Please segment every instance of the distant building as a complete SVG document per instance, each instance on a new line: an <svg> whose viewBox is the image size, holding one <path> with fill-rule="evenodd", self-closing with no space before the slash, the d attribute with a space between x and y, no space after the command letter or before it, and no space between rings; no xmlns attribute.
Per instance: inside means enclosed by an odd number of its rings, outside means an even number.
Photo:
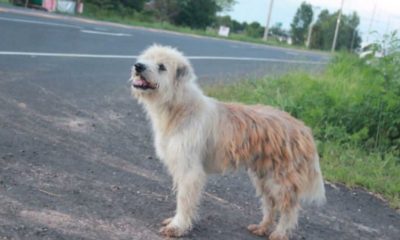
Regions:
<svg viewBox="0 0 400 240"><path fill-rule="evenodd" d="M82 0L77 0L79 1L73 0L11 0L12 3L16 5L21 5L32 8L40 9L51 12L56 11L72 14L77 13L82 13L83 11L83 4Z"/></svg>

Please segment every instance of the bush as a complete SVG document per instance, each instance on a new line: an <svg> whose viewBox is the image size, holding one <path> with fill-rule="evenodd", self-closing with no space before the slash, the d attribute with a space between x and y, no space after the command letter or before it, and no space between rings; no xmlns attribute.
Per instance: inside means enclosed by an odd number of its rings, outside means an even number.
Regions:
<svg viewBox="0 0 400 240"><path fill-rule="evenodd" d="M145 3L145 0L85 0L85 4L95 5L96 6L101 9L106 10L118 12L123 11L127 9L138 11L142 11L143 8Z"/></svg>
<svg viewBox="0 0 400 240"><path fill-rule="evenodd" d="M123 23L142 22L151 23L155 21L155 17L153 12L149 10L144 10L139 12L132 8L121 7L118 11L111 7L101 7L96 4L86 3L85 6L84 16L101 20L106 20L110 21Z"/></svg>

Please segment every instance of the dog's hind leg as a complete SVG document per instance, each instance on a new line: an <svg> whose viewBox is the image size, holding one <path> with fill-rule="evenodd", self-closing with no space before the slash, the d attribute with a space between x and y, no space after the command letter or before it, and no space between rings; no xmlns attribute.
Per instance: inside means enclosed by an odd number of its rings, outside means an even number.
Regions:
<svg viewBox="0 0 400 240"><path fill-rule="evenodd" d="M253 234L260 236L268 235L269 230L270 230L274 223L274 202L272 198L266 194L263 194L261 198L262 205L263 215L262 221L258 224L252 224L247 227L249 231Z"/></svg>
<svg viewBox="0 0 400 240"><path fill-rule="evenodd" d="M275 217L275 203L274 199L270 195L267 189L265 189L265 179L257 177L251 170L248 170L249 175L256 189L257 195L261 197L261 203L263 215L262 221L258 224L252 224L247 227L249 231L253 234L260 236L267 235L269 230L273 226Z"/></svg>
<svg viewBox="0 0 400 240"><path fill-rule="evenodd" d="M200 201L201 194L206 181L206 175L201 167L194 167L187 170L179 176L179 178L173 180L176 184L177 192L177 204L176 213L174 217L164 222L168 225L161 228L160 231L163 235L170 237L179 237L183 235L190 230L192 226L193 220L197 218L197 211L198 205Z"/></svg>
<svg viewBox="0 0 400 240"><path fill-rule="evenodd" d="M298 214L300 207L299 203L296 197L293 197L293 194L288 191L279 199L277 199L277 206L280 212L280 217L277 225L275 229L269 237L269 240L288 240L291 233L291 231L295 229L298 221ZM290 204L286 203L290 202Z"/></svg>

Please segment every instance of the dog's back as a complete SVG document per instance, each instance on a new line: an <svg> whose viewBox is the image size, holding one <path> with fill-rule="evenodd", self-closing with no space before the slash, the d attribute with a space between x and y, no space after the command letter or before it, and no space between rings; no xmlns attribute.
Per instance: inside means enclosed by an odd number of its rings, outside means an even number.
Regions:
<svg viewBox="0 0 400 240"><path fill-rule="evenodd" d="M299 198L319 202L323 202L325 197L323 184L318 155L311 131L304 123L296 119L285 112L272 107L259 105L253 106L249 106L238 104L231 104L221 103L220 106L221 111L218 128L220 132L217 146L219 146L220 153L217 161L222 161L225 168L235 168L240 166L244 166L253 171L258 178L271 181L275 184L286 188L291 191L292 198ZM274 191L274 188L268 191Z"/></svg>

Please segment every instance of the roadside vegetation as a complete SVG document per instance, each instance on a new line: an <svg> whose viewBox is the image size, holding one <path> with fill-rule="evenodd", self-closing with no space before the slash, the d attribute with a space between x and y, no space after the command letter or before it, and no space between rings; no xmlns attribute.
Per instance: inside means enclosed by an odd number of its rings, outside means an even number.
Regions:
<svg viewBox="0 0 400 240"><path fill-rule="evenodd" d="M317 140L323 171L326 179L333 182L340 182L352 187L362 187L368 190L381 195L388 199L392 207L400 208L400 55L398 45L399 41L393 35L389 41L392 47L388 48L393 52L382 58L376 58L372 55L361 60L358 56L345 53L341 53L335 56L324 72L316 75L300 72L290 73L284 76L242 81L234 84L208 88L206 93L221 100L241 102L249 104L265 104L272 105L289 112L296 117L302 120L312 128Z"/></svg>
<svg viewBox="0 0 400 240"><path fill-rule="evenodd" d="M245 23L241 24L227 16L223 17L217 16L217 12L230 7L233 1L215 1L211 0L210 2L224 2L209 10L202 9L207 5L198 1L187 1L190 4L182 4L186 1L163 1L164 0L154 1L154 5L146 7L144 3L139 9L118 5L116 0L113 4L103 4L101 0L89 0L85 2L85 10L82 16L88 18L119 23L130 25L171 31L196 35L228 39L247 42L280 46L289 46L286 42L279 41L278 38L272 38L267 41L262 40L263 28L260 24L255 22L250 24ZM218 35L218 29L220 25L231 27L230 37L222 37ZM179 12L201 12L209 14L197 15L184 14L178 15ZM304 48L301 46L292 46L298 48ZM190 7L196 9L191 11ZM199 6L195 5L199 2ZM236 28L232 28L233 24Z"/></svg>
<svg viewBox="0 0 400 240"><path fill-rule="evenodd" d="M238 22L226 14L235 4L236 0L155 0L151 1L143 0L128 1L124 0L85 0L84 17L133 25L193 34L205 36L219 37L218 30L220 26L230 27L230 33L228 39L263 44L300 48L306 48L307 35L310 27L314 30L310 40L310 48L318 50L329 50L332 42L338 12L331 13L325 9L319 15L315 17L313 6L304 2L299 7L294 17L289 29L284 29L282 23L277 22L270 27L268 41L263 41L263 37L265 28L258 22ZM349 15L343 15L340 36L337 43L337 49L353 50L360 47L361 40L358 28L360 20L356 12Z"/></svg>
<svg viewBox="0 0 400 240"><path fill-rule="evenodd" d="M267 41L263 40L265 28L258 22L240 22L231 18L228 14L235 4L237 0L130 0L84 0L84 8L82 16L88 18L125 24L172 31L211 37L223 38L240 41L302 49L329 50L332 43L338 12L330 12L326 9L322 10L317 17L314 12L316 8L306 2L302 2L295 14L289 29L284 29L283 24L277 21L269 28ZM343 14L341 26L339 33L340 37L337 42L337 49L345 49L351 51L360 48L361 40L358 28L360 21L359 16L355 12L349 15ZM29 7L40 8L40 0L0 0L0 3L8 2L23 7L27 2ZM222 37L218 35L220 26L229 27L229 37ZM309 29L312 33L308 40Z"/></svg>

